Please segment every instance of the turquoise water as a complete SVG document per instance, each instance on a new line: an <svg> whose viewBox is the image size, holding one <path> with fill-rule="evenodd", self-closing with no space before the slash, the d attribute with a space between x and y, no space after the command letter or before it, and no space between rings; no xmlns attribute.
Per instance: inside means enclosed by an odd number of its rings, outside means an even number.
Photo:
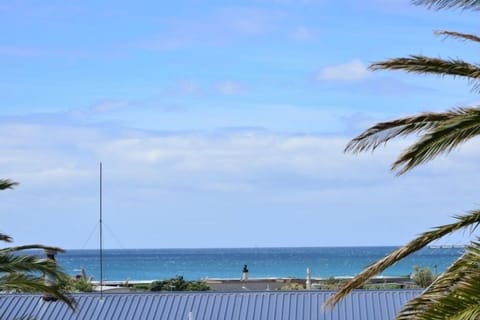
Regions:
<svg viewBox="0 0 480 320"><path fill-rule="evenodd" d="M105 250L103 254L104 280L153 280L170 278L181 275L190 280L195 280L205 278L240 278L243 265L248 264L250 278L263 277L294 277L305 278L306 268L310 268L313 277L347 276L357 274L365 267L392 251L396 247L321 247L317 248L250 248L228 249L137 249ZM415 265L430 267L432 271L442 272L456 259L462 254L463 248L427 248L408 257L385 271L382 275L389 276L407 275L411 273ZM92 275L95 279L99 279L99 250L70 250L63 254L58 254L57 259L58 263L71 275L76 275L81 267L85 268L88 276Z"/></svg>

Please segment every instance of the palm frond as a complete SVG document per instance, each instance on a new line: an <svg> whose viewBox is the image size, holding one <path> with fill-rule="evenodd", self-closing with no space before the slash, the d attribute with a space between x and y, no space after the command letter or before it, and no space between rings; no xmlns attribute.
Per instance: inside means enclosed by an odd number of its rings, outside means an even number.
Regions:
<svg viewBox="0 0 480 320"><path fill-rule="evenodd" d="M480 311L478 303L480 296L480 246L478 242L472 242L464 254L456 261L441 275L419 296L408 302L397 316L395 320L419 319L417 320L436 319L478 319L480 316Z"/></svg>
<svg viewBox="0 0 480 320"><path fill-rule="evenodd" d="M9 247L1 249L0 248L0 253L10 252L28 250L32 250L36 249L43 250L61 252L65 252L65 250L61 248L57 247L47 246L39 244L33 244L29 245L26 245Z"/></svg>
<svg viewBox="0 0 480 320"><path fill-rule="evenodd" d="M42 278L27 274L19 273L10 273L0 277L0 289L8 291L29 292L41 292L48 295L52 296L66 303L70 308L75 309L76 304L73 298L66 293L62 292L59 286L55 285L47 285Z"/></svg>
<svg viewBox="0 0 480 320"><path fill-rule="evenodd" d="M18 183L10 180L11 179L0 179L0 190L11 189L15 186L19 184Z"/></svg>
<svg viewBox="0 0 480 320"><path fill-rule="evenodd" d="M441 9L458 8L467 9L480 10L480 0L412 0L412 3L416 5L424 5L430 8L437 9Z"/></svg>
<svg viewBox="0 0 480 320"><path fill-rule="evenodd" d="M458 230L474 225L478 225L480 222L480 210L474 210L465 215L454 217L458 220L453 223L437 227L432 230L422 234L404 246L395 250L385 257L366 268L360 273L344 285L325 302L324 306L328 307L332 307L354 289L362 285L374 276L410 254L423 248L433 241Z"/></svg>
<svg viewBox="0 0 480 320"><path fill-rule="evenodd" d="M35 244L36 245L28 245L4 248L0 250L0 291L15 291L40 292L65 302L70 308L75 309L75 300L63 291L58 285L46 282L42 276L38 276L38 274L48 275L58 280L68 276L57 266L55 262L48 259L43 259L30 254L18 254L19 251L34 249L51 250L59 252L64 252L59 248ZM8 179L0 179L0 190L10 189L19 184ZM0 241L12 242L12 239L8 235L0 233Z"/></svg>
<svg viewBox="0 0 480 320"><path fill-rule="evenodd" d="M417 133L421 135L420 139L415 143L404 151L392 165L393 170L398 169L397 174L402 174L416 166L430 160L443 153L447 153L466 141L480 134L480 107L471 107L469 108L460 108L441 113L424 113L419 115L397 119L392 121L384 122L379 123L371 127L350 141L345 148L345 152L349 152L358 153L370 150L374 151L378 147L397 137Z"/></svg>
<svg viewBox="0 0 480 320"><path fill-rule="evenodd" d="M448 120L464 113L463 109L458 109L441 113L423 113L419 115L397 119L392 121L384 122L379 123L371 127L350 141L347 145L344 151L356 153L370 150L374 150L379 146L386 143L393 138L427 130L437 126L444 121Z"/></svg>
<svg viewBox="0 0 480 320"><path fill-rule="evenodd" d="M62 271L57 267L56 263L51 261L48 259L44 259L31 255L22 255L4 254L0 254L0 273L7 273L30 272L39 272L55 276Z"/></svg>
<svg viewBox="0 0 480 320"><path fill-rule="evenodd" d="M461 33L457 32L441 30L438 30L434 32L437 35L442 35L449 39L449 37L456 38L462 40L468 40L476 42L480 42L480 37L476 35L470 34Z"/></svg>
<svg viewBox="0 0 480 320"><path fill-rule="evenodd" d="M480 305L476 304L473 305L473 304L466 308L457 314L451 317L450 319L455 320L475 320L479 319L480 315Z"/></svg>
<svg viewBox="0 0 480 320"><path fill-rule="evenodd" d="M0 233L0 241L8 242L12 242L14 240L11 237L5 234Z"/></svg>
<svg viewBox="0 0 480 320"><path fill-rule="evenodd" d="M420 55L411 55L406 58L396 58L374 63L368 68L373 71L380 70L401 70L412 73L427 74L436 74L442 76L447 76L445 75L464 77L475 80L480 79L480 66L463 61L459 59L445 59L428 57Z"/></svg>
<svg viewBox="0 0 480 320"><path fill-rule="evenodd" d="M447 153L451 151L461 144L474 137L480 134L480 108L469 108L467 109L461 109L461 113L457 116L452 117L441 122L434 126L427 132L415 143L404 151L392 165L392 170L398 169L398 175L402 174L416 166L428 161L443 153Z"/></svg>
<svg viewBox="0 0 480 320"><path fill-rule="evenodd" d="M74 308L74 300L63 292L58 285L54 285L46 284L44 278L35 274L49 275L58 280L68 276L52 261L48 259L43 259L30 255L16 255L5 253L0 253L0 274L4 274L0 278L0 290L12 290L26 292L41 292L54 297L65 302L72 308Z"/></svg>

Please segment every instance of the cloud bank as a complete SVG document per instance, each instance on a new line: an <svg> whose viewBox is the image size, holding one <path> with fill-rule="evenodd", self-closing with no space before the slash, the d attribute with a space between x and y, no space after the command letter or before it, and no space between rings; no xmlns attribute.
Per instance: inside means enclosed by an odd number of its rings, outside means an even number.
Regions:
<svg viewBox="0 0 480 320"><path fill-rule="evenodd" d="M48 124L8 121L0 125L1 176L19 181L21 185L15 190L1 193L0 211L4 212L3 229L16 238L17 243L39 242L73 248L82 248L92 227L97 222L98 197L98 162L104 163L104 190L105 218L109 225L128 247L218 247L218 235L225 233L222 247L264 245L300 246L305 243L316 245L373 245L379 235L393 240L391 244L398 244L432 225L432 221L450 221L450 216L470 208L477 196L474 186L464 183L476 168L477 144L468 145L455 157L444 158L405 177L396 178L387 168L404 144L395 143L373 155L353 156L342 152L349 138L343 135L289 134L247 129L210 132L158 132L85 125ZM453 199L449 195L452 187L463 194ZM246 228L250 229L248 239L239 231ZM111 238L106 246L119 247ZM29 226L18 223L24 219L30 220ZM294 234L294 238L285 238L285 233ZM399 232L387 231L389 225ZM85 246L95 246L95 241Z"/></svg>
<svg viewBox="0 0 480 320"><path fill-rule="evenodd" d="M353 81L362 80L368 78L370 74L365 64L361 61L357 59L344 63L335 65L326 66L320 69L315 77L319 81Z"/></svg>

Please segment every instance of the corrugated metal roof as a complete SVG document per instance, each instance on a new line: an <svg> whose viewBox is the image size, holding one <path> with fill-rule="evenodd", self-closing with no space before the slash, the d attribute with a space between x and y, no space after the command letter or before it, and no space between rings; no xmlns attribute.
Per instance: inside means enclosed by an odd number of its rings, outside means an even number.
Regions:
<svg viewBox="0 0 480 320"><path fill-rule="evenodd" d="M350 294L332 310L322 310L322 303L333 293L329 291L276 291L220 292L142 293L103 293L103 300L98 293L75 294L74 297L78 304L77 311L72 311L62 302L44 302L40 295L26 294L0 294L0 320L28 319L45 320L49 319L68 320L92 319L113 320L147 320L151 319L174 320L201 320L220 319L243 320L290 320L294 319L317 320L341 320L350 319L381 320L392 319L405 303L420 293L420 290L358 290Z"/></svg>

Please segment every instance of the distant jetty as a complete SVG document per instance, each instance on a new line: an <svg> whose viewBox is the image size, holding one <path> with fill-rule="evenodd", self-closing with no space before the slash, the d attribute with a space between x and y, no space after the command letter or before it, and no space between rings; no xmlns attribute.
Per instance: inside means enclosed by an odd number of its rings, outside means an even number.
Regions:
<svg viewBox="0 0 480 320"><path fill-rule="evenodd" d="M457 249L462 249L466 247L466 245L451 245L445 244L443 245L433 245L427 246L431 249L454 249L459 248Z"/></svg>

